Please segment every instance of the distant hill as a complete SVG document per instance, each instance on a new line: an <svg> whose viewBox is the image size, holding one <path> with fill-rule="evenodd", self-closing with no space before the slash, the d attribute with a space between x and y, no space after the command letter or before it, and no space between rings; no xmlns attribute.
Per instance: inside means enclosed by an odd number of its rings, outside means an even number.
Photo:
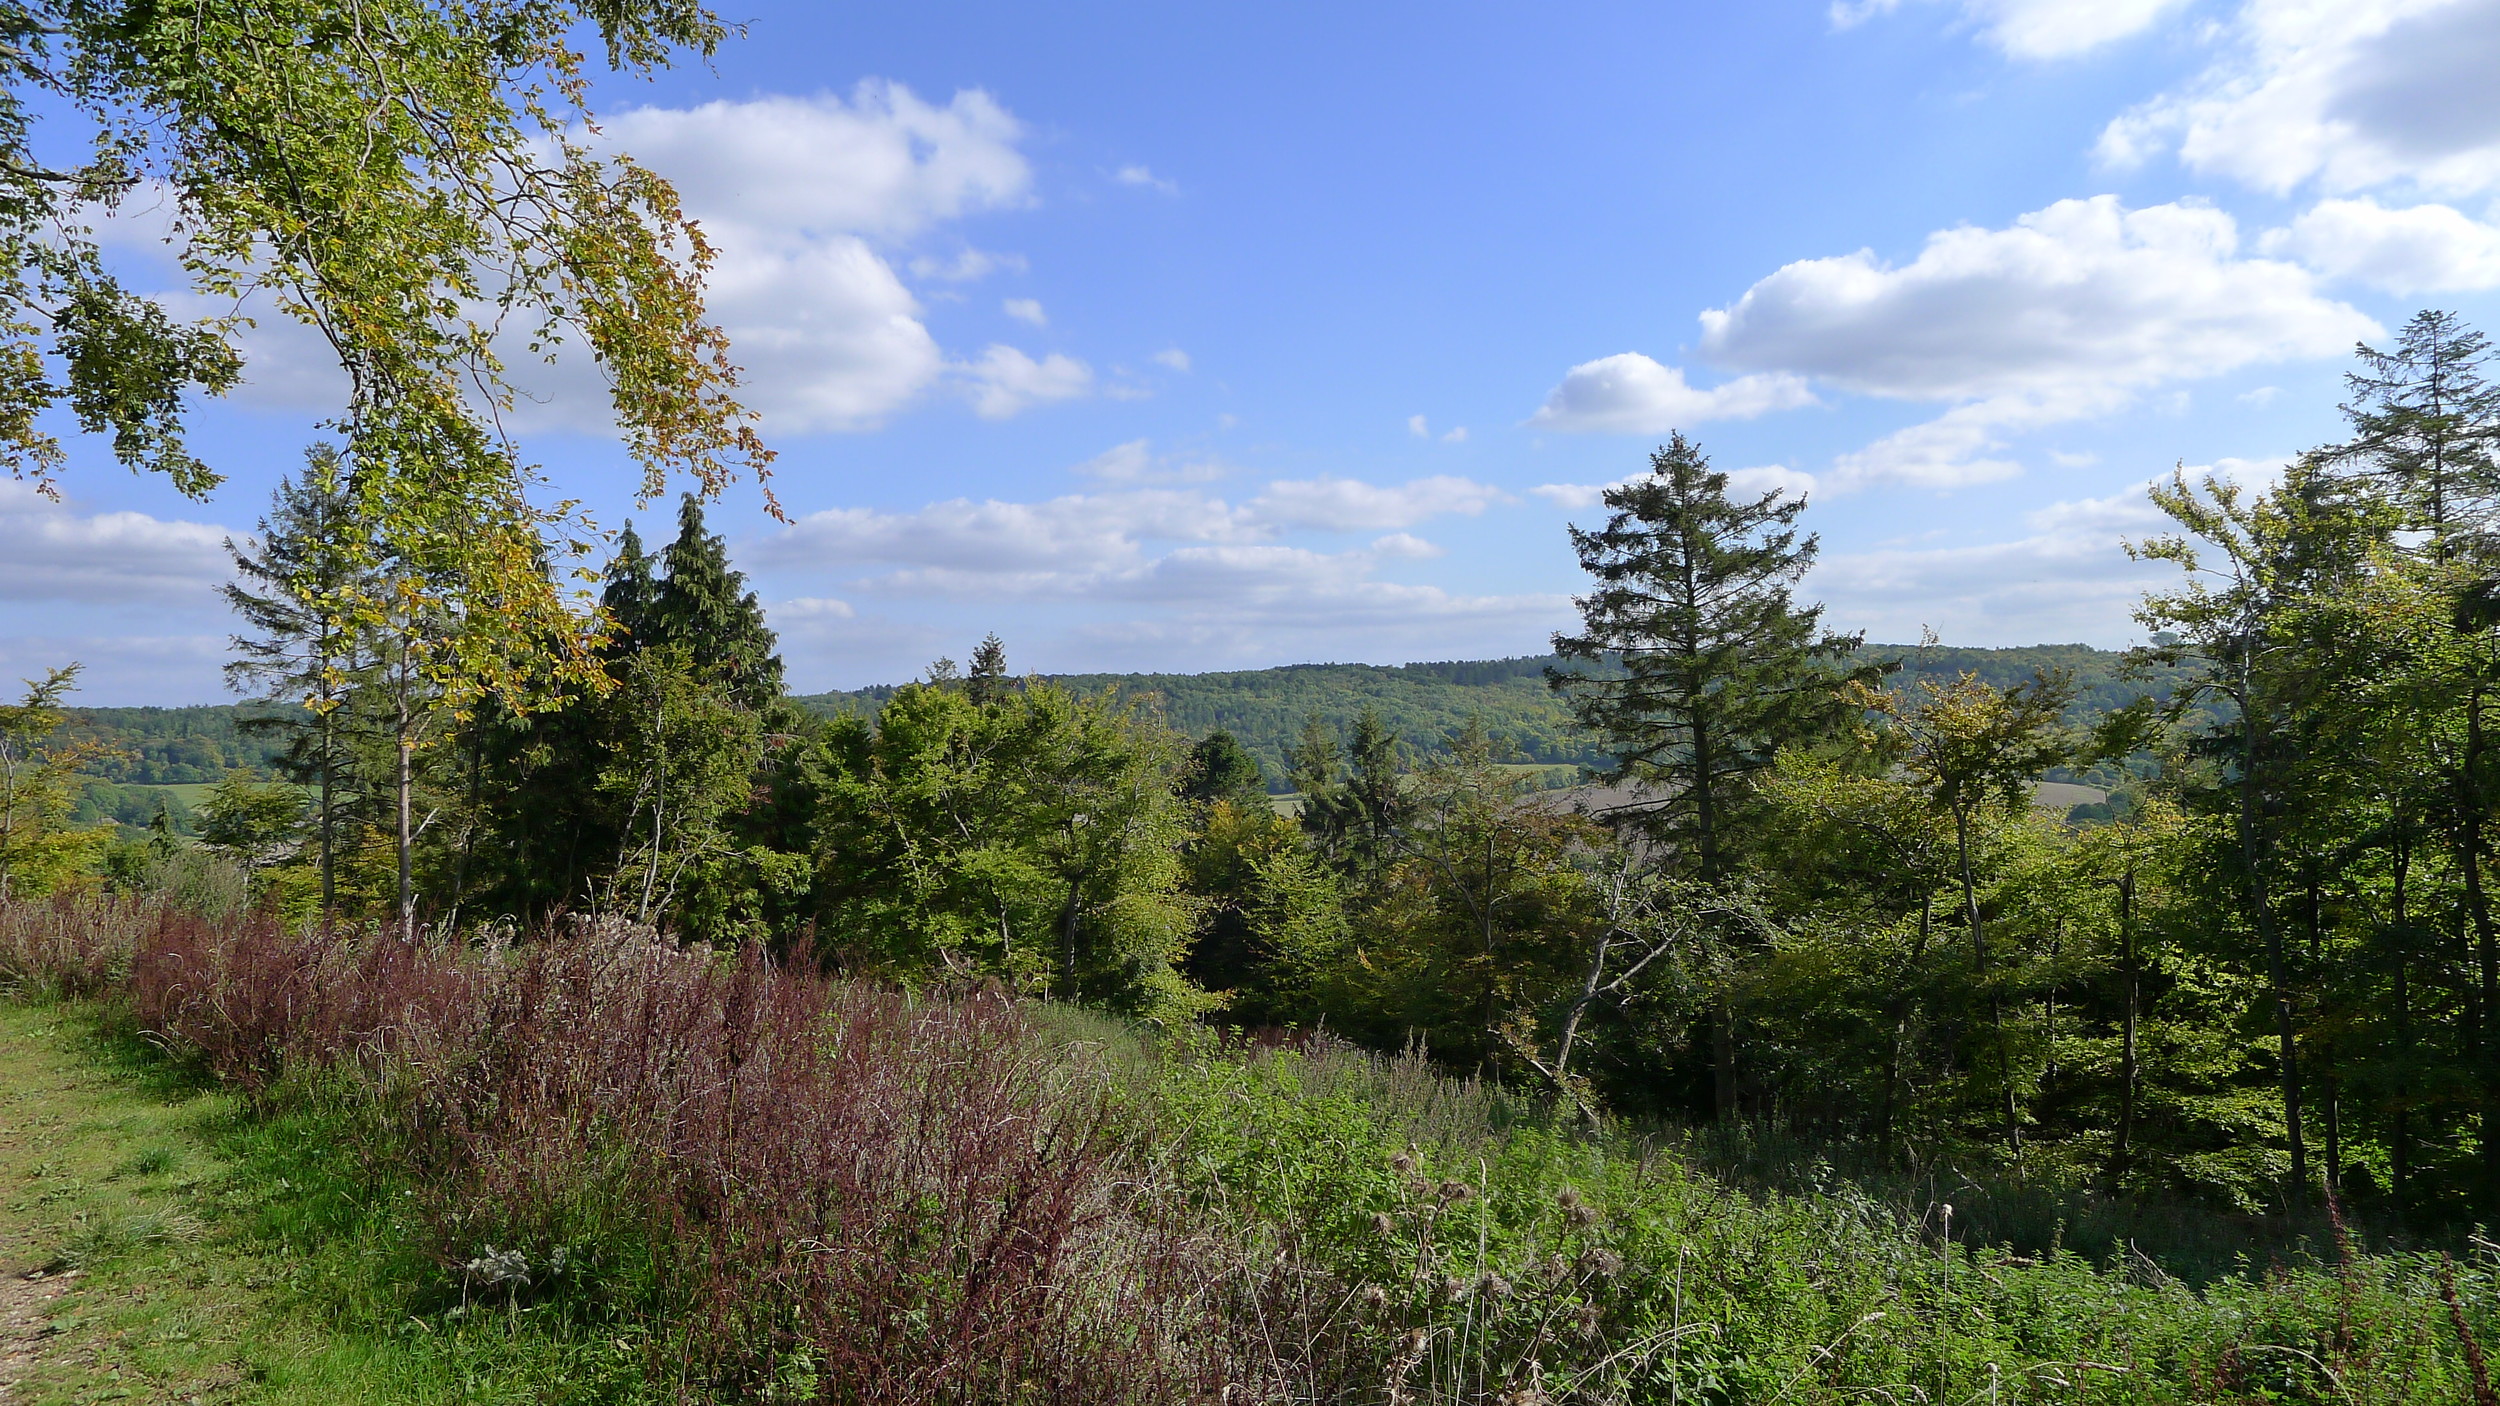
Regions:
<svg viewBox="0 0 2500 1406"><path fill-rule="evenodd" d="M1376 709L1395 734L1418 753L1437 749L1473 715L1506 744L1514 762L1544 766L1602 765L1608 758L1572 725L1567 712L1543 680L1551 655L1493 660L1424 662L1403 665L1317 664L1202 674L1078 674L1051 676L1053 682L1082 692L1156 698L1168 724L1193 737L1228 729L1257 757L1273 789L1283 790L1284 755L1308 715L1342 731L1366 705ZM103 741L123 753L88 766L90 776L125 787L196 786L221 780L234 768L270 775L280 746L277 737L241 730L239 719L268 711L263 705L206 705L174 708L74 708L71 735ZM2071 717L2079 721L2124 704L2142 689L2115 677L2120 654L2076 644L1980 649L1868 646L1867 657L1904 659L1900 682L1923 676L1947 680L1966 668L2003 687L2046 667L2071 669L2081 688ZM799 696L795 701L822 716L875 715L895 688L877 687ZM112 796L99 789L88 805L101 814L152 815L158 793Z"/></svg>
<svg viewBox="0 0 2500 1406"><path fill-rule="evenodd" d="M1126 697L1158 696L1167 723L1190 736L1230 730L1259 761L1273 790L1282 790L1286 751L1309 715L1342 731L1368 704L1411 749L1434 751L1473 714L1509 746L1516 761L1549 765L1603 765L1607 757L1572 724L1567 711L1544 682L1544 669L1560 661L1549 655L1498 660L1429 662L1403 665L1315 664L1207 674L1081 674L1049 676L1052 682L1084 692L1116 691ZM2079 720L2122 705L2143 690L2115 677L2120 653L2078 645L2044 645L2003 650L1868 646L1867 657L1903 659L1901 682L1923 676L1945 681L1968 669L1999 687L2020 681L2039 669L2071 669L2081 689L2071 716ZM894 691L891 685L797 697L796 702L824 716L874 716Z"/></svg>

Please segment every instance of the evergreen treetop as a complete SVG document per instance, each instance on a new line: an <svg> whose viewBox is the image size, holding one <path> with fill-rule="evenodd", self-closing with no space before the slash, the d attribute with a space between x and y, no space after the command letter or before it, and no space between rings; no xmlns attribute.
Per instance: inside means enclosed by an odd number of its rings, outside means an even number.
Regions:
<svg viewBox="0 0 2500 1406"><path fill-rule="evenodd" d="M1797 605L1791 590L1814 560L1818 542L1795 526L1806 502L1775 489L1751 500L1730 499L1727 474L1713 470L1697 447L1679 432L1651 457L1651 473L1604 492L1609 517L1602 529L1571 529L1574 548L1598 589L1578 600L1584 630L1554 637L1558 656L1593 665L1620 658L1620 677L1586 669L1555 669L1549 676L1582 725L1603 739L1617 759L1605 778L1646 784L1638 818L1694 861L1705 880L1722 876L1731 861L1731 826L1748 780L1771 765L1780 747L1835 729L1845 712L1837 693L1850 672L1843 663L1863 640L1820 630L1821 607Z"/></svg>

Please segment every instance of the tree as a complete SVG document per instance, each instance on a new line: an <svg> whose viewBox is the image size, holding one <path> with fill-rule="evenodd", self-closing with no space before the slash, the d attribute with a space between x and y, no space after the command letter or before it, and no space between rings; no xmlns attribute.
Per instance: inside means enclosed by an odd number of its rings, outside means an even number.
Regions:
<svg viewBox="0 0 2500 1406"><path fill-rule="evenodd" d="M2188 669L2188 683L2174 695L2174 712L2207 695L2226 701L2232 714L2239 869L2268 973L2276 1029L2279 1086L2296 1196L2307 1193L2307 1156L2301 1113L2295 1004L2271 880L2273 836L2268 814L2280 795L2277 734L2311 694L2297 632L2288 627L2300 602L2347 586L2366 565L2377 524L2368 504L2337 493L2313 463L2303 462L2270 495L2250 495L2235 483L2212 475L2191 487L2183 470L2151 491L2152 500L2183 530L2127 546L2135 559L2174 562L2188 578L2179 590L2147 594L2135 615L2162 642L2138 652L2144 665Z"/></svg>
<svg viewBox="0 0 2500 1406"><path fill-rule="evenodd" d="M2499 545L2489 538L2493 511L2500 506L2500 389L2483 374L2495 355L2486 337L2449 312L2425 309L2407 322L2390 352L2361 345L2356 351L2365 369L2345 377L2353 398L2343 408L2354 432L2351 439L2309 455L2316 469L2357 477L2399 507L2409 523L2428 533L2431 556L2444 564L2465 545L2486 554Z"/></svg>
<svg viewBox="0 0 2500 1406"><path fill-rule="evenodd" d="M983 705L999 700L1010 688L1003 640L994 632L986 636L973 653L966 682L967 692L974 703Z"/></svg>
<svg viewBox="0 0 2500 1406"><path fill-rule="evenodd" d="M272 510L247 544L225 543L238 577L220 588L248 632L231 637L238 657L224 669L229 686L265 701L293 703L301 708L253 720L251 726L289 733L284 765L291 774L315 787L316 844L321 908L325 917L336 909L336 864L342 792L347 783L348 755L341 711L352 682L370 664L368 645L354 613L364 590L355 539L362 529L343 479L342 460L333 445L317 444L307 450L305 469L277 486Z"/></svg>
<svg viewBox="0 0 2500 1406"><path fill-rule="evenodd" d="M111 826L72 830L67 823L73 805L70 784L82 766L111 750L97 742L62 739L59 735L69 716L60 703L75 685L80 666L75 663L48 671L43 680L30 680L20 703L0 706L0 900L41 895L63 884L99 858L112 835Z"/></svg>
<svg viewBox="0 0 2500 1406"><path fill-rule="evenodd" d="M561 594L537 564L547 536L579 542L572 509L532 504L534 481L502 427L517 395L505 362L576 342L606 377L613 414L652 494L672 467L688 470L710 491L740 468L761 474L769 458L739 404L724 338L705 318L700 292L712 250L666 183L623 156L602 156L583 101L589 75L575 36L596 33L611 68L648 72L682 48L708 55L727 32L697 0L370 0L348 8L321 0L210 0L188 5L98 5L79 0L13 0L0 20L10 35L10 81L0 91L0 238L9 271L0 298L0 453L46 488L63 452L40 424L47 407L66 404L86 431L110 434L116 456L199 496L219 480L183 441L185 395L227 390L242 374L239 333L254 306L307 324L329 344L348 380L347 400L332 421L358 511L385 553L424 562L450 608L480 625L455 642L454 673L477 686L518 689L556 653L581 673ZM163 198L190 290L236 311L188 323L112 278L88 221L139 189ZM92 160L61 170L38 153L82 148ZM50 354L68 374L58 383L44 369Z"/></svg>
<svg viewBox="0 0 2500 1406"><path fill-rule="evenodd" d="M202 802L197 812L201 842L229 854L251 871L287 861L300 845L306 817L304 797L290 786L254 783L246 773L229 774Z"/></svg>
<svg viewBox="0 0 2500 1406"><path fill-rule="evenodd" d="M627 520L620 534L615 554L602 572L602 606L614 628L607 647L611 655L629 652L640 643L648 643L657 637L656 608L659 586L653 563L631 521Z"/></svg>
<svg viewBox="0 0 2500 1406"><path fill-rule="evenodd" d="M1783 747L1835 733L1846 715L1837 694L1852 672L1842 664L1862 639L1820 631L1820 607L1797 605L1790 591L1814 559L1817 543L1794 526L1806 505L1776 489L1742 503L1728 497L1728 480L1680 432L1652 456L1650 474L1605 491L1608 523L1598 530L1572 528L1573 547L1597 588L1578 600L1583 632L1554 637L1556 654L1585 666L1548 674L1582 725L1600 737L1616 758L1604 779L1637 784L1639 795L1619 815L1644 829L1704 884L1719 884L1731 875L1756 807L1750 787ZM1718 1015L1716 1103L1723 1118L1736 1110L1733 1013ZM1588 667L1619 661L1620 671Z"/></svg>
<svg viewBox="0 0 2500 1406"><path fill-rule="evenodd" d="M745 576L729 566L725 541L706 529L701 501L690 492L681 498L678 534L663 554L665 573L652 593L647 635L637 634L637 642L681 647L701 675L714 681L737 706L761 715L783 697L783 666L757 596L746 588Z"/></svg>
<svg viewBox="0 0 2500 1406"><path fill-rule="evenodd" d="M1847 697L1877 720L1863 734L1868 745L1911 778L1932 808L1952 821L1956 866L1975 971L1987 983L1991 956L1979 896L1973 839L1981 818L1990 811L2018 814L2029 806L2033 781L2045 770L2071 757L2074 748L2057 726L2075 691L2070 677L2038 674L2029 682L2000 689L1967 672L1951 686L1919 681L1914 697L1853 682ZM1990 992L1991 1023L1996 1031L2008 1146L2019 1155L2021 1143L2019 1109L2001 1001Z"/></svg>
<svg viewBox="0 0 2500 1406"><path fill-rule="evenodd" d="M1229 731L1218 729L1192 746L1186 766L1183 795L1192 801L1208 805L1225 800L1244 812L1266 808L1266 785L1258 763Z"/></svg>

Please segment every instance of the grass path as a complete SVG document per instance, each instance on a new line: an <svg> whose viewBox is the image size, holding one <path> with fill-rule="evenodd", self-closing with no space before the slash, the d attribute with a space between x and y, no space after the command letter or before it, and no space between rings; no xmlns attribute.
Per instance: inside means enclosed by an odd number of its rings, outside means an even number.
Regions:
<svg viewBox="0 0 2500 1406"><path fill-rule="evenodd" d="M394 1307L373 1267L388 1257L376 1216L358 1209L342 1217L339 1181L323 1186L324 1153L307 1138L243 1119L229 1096L199 1087L99 1035L94 1018L74 1007L31 1006L0 998L0 1406L56 1406L119 1401L289 1406L358 1403L537 1401L567 1394L501 1344L440 1340L409 1319L402 1335L379 1328Z"/></svg>

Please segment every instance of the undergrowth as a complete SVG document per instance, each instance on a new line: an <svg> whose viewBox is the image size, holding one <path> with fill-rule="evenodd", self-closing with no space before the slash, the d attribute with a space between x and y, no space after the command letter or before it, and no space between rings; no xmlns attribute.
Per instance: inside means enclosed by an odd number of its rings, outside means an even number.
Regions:
<svg viewBox="0 0 2500 1406"><path fill-rule="evenodd" d="M918 997L843 983L754 954L685 953L627 930L580 930L505 949L288 932L261 918L213 922L136 904L0 907L0 982L99 1001L164 1060L235 1090L250 1113L235 1135L319 1185L267 1230L328 1277L321 1302L409 1339L476 1340L485 1326L595 1399L917 1402L1926 1402L2488 1401L2478 1346L2500 1325L2500 1257L2478 1240L2464 1258L2340 1249L2316 1264L2255 1259L2193 1284L2142 1259L1976 1242L1842 1178L1741 1186L1655 1139L1577 1133L1509 1094L1329 1043L1241 1053L1194 1034L1143 1041L1076 1012L1030 1008L986 990Z"/></svg>

